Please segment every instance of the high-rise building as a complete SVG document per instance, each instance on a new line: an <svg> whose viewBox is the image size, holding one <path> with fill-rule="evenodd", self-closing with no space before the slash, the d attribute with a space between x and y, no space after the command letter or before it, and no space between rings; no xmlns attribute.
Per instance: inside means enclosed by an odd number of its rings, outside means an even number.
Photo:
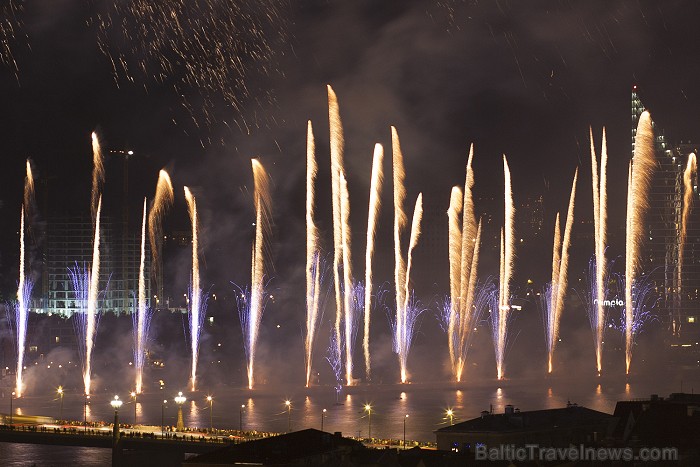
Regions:
<svg viewBox="0 0 700 467"><path fill-rule="evenodd" d="M657 164L653 175L649 197L649 210L647 216L647 236L644 240L642 255L644 274L648 275L659 299L655 312L675 338L697 335L698 328L695 324L699 317L698 306L698 290L700 286L700 244L697 240L700 230L696 212L692 212L687 227L687 241L685 241L683 267L679 269L684 190L683 175L689 153L694 151L693 145L683 144L672 145L667 139L664 130L653 123L655 153ZM633 155L637 127L640 115L645 109L635 86L632 91L632 153ZM697 182L693 182L695 187L692 198L697 201Z"/></svg>
<svg viewBox="0 0 700 467"><path fill-rule="evenodd" d="M93 258L93 224L90 216L50 217L46 230L45 263L45 288L38 312L69 316L82 310L85 306L75 289L70 271L76 271L90 269ZM103 216L100 227L101 234L100 245L100 270L98 312L131 313L136 309L139 281L141 239L138 235L123 232L120 225L107 216ZM147 302L150 306L150 255L147 250L145 258L145 278Z"/></svg>

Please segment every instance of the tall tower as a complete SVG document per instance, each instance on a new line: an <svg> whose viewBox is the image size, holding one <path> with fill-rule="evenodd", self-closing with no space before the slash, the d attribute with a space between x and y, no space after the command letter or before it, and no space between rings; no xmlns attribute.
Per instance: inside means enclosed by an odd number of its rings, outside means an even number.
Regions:
<svg viewBox="0 0 700 467"><path fill-rule="evenodd" d="M680 282L686 283L695 289L698 281L691 272L698 268L691 267L695 256L687 253L692 249L685 248L687 258L684 262L683 272L679 274L679 255L681 240L681 229L683 206L683 173L688 153L684 154L686 147L674 148L667 140L664 130L653 122L655 152L657 166L653 176L649 200L650 207L647 220L648 232L643 253L644 274L650 277L659 300L655 313L673 335L677 337L684 323L688 321L688 308L691 304L681 295ZM631 103L632 117L632 155L634 151L634 142L639 117L645 108L637 92L637 86L633 86Z"/></svg>
<svg viewBox="0 0 700 467"><path fill-rule="evenodd" d="M682 210L681 204L682 196L682 167L673 155L670 147L666 141L665 132L653 122L655 154L657 166L653 176L649 199L650 206L647 221L648 235L645 239L646 246L643 251L644 274L650 276L656 293L660 299L657 314L673 333L675 319L677 315L678 297L676 292L678 287L677 264L680 239L680 226ZM639 117L645 108L637 92L637 86L633 86L632 93L632 155L634 151L634 142Z"/></svg>

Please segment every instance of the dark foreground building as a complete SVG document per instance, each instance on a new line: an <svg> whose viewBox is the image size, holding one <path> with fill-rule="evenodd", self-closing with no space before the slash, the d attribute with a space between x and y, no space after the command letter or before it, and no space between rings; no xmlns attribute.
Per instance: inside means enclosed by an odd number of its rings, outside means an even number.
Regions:
<svg viewBox="0 0 700 467"><path fill-rule="evenodd" d="M611 434L617 419L613 416L573 404L567 404L566 408L552 409L521 412L509 404L503 414L495 414L484 411L480 417L437 430L436 434L438 449L443 450L473 453L477 445L495 446L500 445L510 445L523 446L529 444L552 447L567 447L571 445L588 444L598 442L606 438Z"/></svg>
<svg viewBox="0 0 700 467"><path fill-rule="evenodd" d="M697 456L700 446L700 395L696 394L674 393L665 398L653 394L648 400L618 401L613 415L620 420L614 432L614 438L622 444L630 446L640 446L677 447L683 452L690 451Z"/></svg>
<svg viewBox="0 0 700 467"><path fill-rule="evenodd" d="M183 463L183 467L206 467L240 465L299 467L303 466L354 467L460 467L474 464L473 456L469 458L466 454L423 449L416 447L405 451L389 448L374 449L364 446L361 442L342 437L340 433L331 434L313 429L305 430L229 446L207 454L203 454L189 459Z"/></svg>

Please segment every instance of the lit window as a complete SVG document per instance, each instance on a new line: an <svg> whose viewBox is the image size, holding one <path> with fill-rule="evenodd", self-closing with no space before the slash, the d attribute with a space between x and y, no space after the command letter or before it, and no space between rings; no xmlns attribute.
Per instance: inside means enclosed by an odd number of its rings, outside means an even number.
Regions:
<svg viewBox="0 0 700 467"><path fill-rule="evenodd" d="M58 344L60 343L60 338L59 336L55 336L55 343Z"/></svg>
<svg viewBox="0 0 700 467"><path fill-rule="evenodd" d="M689 318L688 316L688 323L695 323L695 318L694 316L690 316Z"/></svg>

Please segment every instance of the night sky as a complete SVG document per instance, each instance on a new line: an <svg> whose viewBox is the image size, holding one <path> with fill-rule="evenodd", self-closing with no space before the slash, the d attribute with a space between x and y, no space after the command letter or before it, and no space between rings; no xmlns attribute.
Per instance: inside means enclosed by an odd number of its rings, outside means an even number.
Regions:
<svg viewBox="0 0 700 467"><path fill-rule="evenodd" d="M134 216L144 196L153 197L159 168L167 167L174 181L177 201L165 229L188 229L182 186L193 186L202 210L203 280L217 288L248 281L253 218L250 158L259 156L273 179L275 288L299 289L303 284L305 129L308 118L314 123L319 164L318 209L326 252L331 249L328 130L326 84L331 84L338 95L345 130L346 162L352 204L356 270L362 268L372 147L380 141L390 153L390 124L398 127L406 164L407 206L423 191L427 206L446 229L450 187L464 183L464 168L470 143L475 143L476 197L502 197L502 153L507 155L513 175L515 202L536 194L545 196L545 232L551 232L556 210L565 210L574 170L580 167L576 219L592 218L588 132L591 125L599 148L602 126L608 131L611 224L623 224L627 166L630 156L630 91L635 83L654 119L672 140L700 140L700 44L695 33L700 4L694 1L421 1L417 0L191 1L192 24L217 25L216 18L206 17L207 6L224 20L237 17L220 11L232 2L240 7L241 28L214 28L207 37L226 38L227 31L239 32L220 44L225 51L236 53L241 63L224 72L204 54L180 57L165 44L159 51L170 59L170 76L160 79L150 44L130 42L118 24L142 27L143 37L165 37L177 44L181 36L162 24L140 23L126 13L134 1L86 0L13 1L21 5L10 46L18 68L0 66L1 111L0 132L0 270L5 297L16 280L17 238L25 158L32 158L36 180L49 179L49 212L39 212L42 219L64 212L88 212L91 168L90 133L96 129L106 150L132 149L136 154L130 165L130 196ZM390 164L387 156L380 228L377 277L391 279L391 221ZM108 155L106 192L119 201L121 162ZM226 79L216 87L187 81L188 66L200 67ZM133 81L114 73L112 61L121 51L131 66ZM187 286L187 257L171 259L170 267L180 272L176 287ZM550 233L546 244L517 254L522 259L551 256ZM286 310L278 312L301 326L302 316ZM104 29L98 25L108 14L115 26ZM592 254L592 241L577 248ZM447 282L436 285L441 294L449 291ZM430 284L417 284L427 292L436 292ZM258 24L257 31L246 30L247 22ZM447 269L447 252L439 260ZM530 272L517 268L521 279ZM202 45L210 53L214 42ZM299 296L289 302L299 307Z"/></svg>

